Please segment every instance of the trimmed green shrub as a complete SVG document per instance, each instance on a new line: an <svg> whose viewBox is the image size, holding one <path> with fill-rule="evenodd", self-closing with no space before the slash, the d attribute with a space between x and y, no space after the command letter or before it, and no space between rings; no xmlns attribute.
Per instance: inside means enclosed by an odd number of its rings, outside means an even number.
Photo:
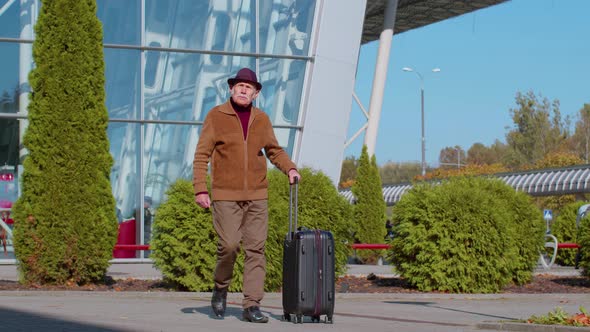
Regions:
<svg viewBox="0 0 590 332"><path fill-rule="evenodd" d="M577 243L581 246L580 251L581 257L580 262L580 266L583 270L582 272L584 276L590 277L590 214L587 214L580 222L577 239L579 239Z"/></svg>
<svg viewBox="0 0 590 332"><path fill-rule="evenodd" d="M213 276L216 264L217 236L212 223L212 215L210 210L201 208L194 202L194 191L192 182L184 179L180 179L173 183L166 193L167 199L158 207L153 226L153 236L151 242L152 252L150 256L154 262L154 266L161 271L165 279L180 288L192 291L209 291L213 289ZM239 255L235 266L233 278L229 288L230 291L239 291L242 287L243 258Z"/></svg>
<svg viewBox="0 0 590 332"><path fill-rule="evenodd" d="M577 213L578 209L587 202L580 201L568 204L562 209L551 225L551 232L558 240L558 242L572 242L577 243L577 236L578 230L576 225ZM577 250L567 249L561 249L557 251L556 263L565 266L575 266L575 257L577 253Z"/></svg>
<svg viewBox="0 0 590 332"><path fill-rule="evenodd" d="M509 283L523 284L531 280L533 270L537 263L539 252L543 247L544 224L541 213L532 203L531 198L521 192L517 192L500 180L483 178L457 177L445 181L439 185L426 183L416 184L394 207L392 211L395 237L391 242L390 256L398 272L419 290L477 293L489 293L496 292Z"/></svg>
<svg viewBox="0 0 590 332"><path fill-rule="evenodd" d="M23 142L29 153L24 160L24 172L22 176L22 194L13 207L15 223L14 234L15 253L18 263L20 281L24 283L76 283L80 284L100 280L105 276L117 237L117 221L109 177L113 161L110 154L107 134L108 116L105 104L102 26L96 15L95 0L54 0L43 2L35 29L36 38L33 44L33 58L36 66L30 74L31 89L28 124Z"/></svg>
<svg viewBox="0 0 590 332"><path fill-rule="evenodd" d="M213 289L213 276L216 260L217 237L212 224L212 217L209 210L200 208L195 204L192 184L186 180L177 180L167 192L167 199L157 210L158 217L155 221L152 242L153 250L151 256L156 267L161 270L165 278L177 285L192 291L207 291ZM352 208L338 192L327 176L320 172L316 173L308 169L301 169L302 180L299 189L299 226L329 230L333 232L335 238L336 276L344 273L350 250L348 244L352 239ZM282 286L282 269L284 240L288 230L288 211L289 189L288 178L278 170L273 170L268 173L269 187L269 224L265 255L267 260L265 286L265 291L279 291ZM242 291L243 254L240 254L234 269L234 275L229 291Z"/></svg>
<svg viewBox="0 0 590 332"><path fill-rule="evenodd" d="M374 154L370 160L365 144L362 150L357 171L356 181L351 189L356 201L353 207L354 211L354 219L357 225L357 232L354 239L360 243L383 243L386 233L385 223L386 221L386 206L382 192L382 185L378 167L376 163L376 158ZM374 261L381 255L381 251L362 251L357 254L363 259L368 262Z"/></svg>

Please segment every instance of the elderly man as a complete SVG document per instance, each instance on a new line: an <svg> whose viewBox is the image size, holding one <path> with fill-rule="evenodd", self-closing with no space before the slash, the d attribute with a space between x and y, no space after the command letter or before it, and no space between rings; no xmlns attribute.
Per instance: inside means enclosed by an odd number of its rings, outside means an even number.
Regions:
<svg viewBox="0 0 590 332"><path fill-rule="evenodd" d="M217 262L214 275L214 288L211 301L212 308L216 317L223 318L226 308L227 289L231 281L235 261L241 244L245 253L243 284L243 317L245 321L261 323L267 323L269 318L260 312L260 303L264 294L264 283L266 263L264 252L268 226L267 164L265 156L279 169L288 175L291 183L300 176L295 165L284 150L278 144L269 118L263 111L251 105L259 94L262 87L253 71L247 68L241 68L235 77L228 79L230 99L226 102L211 109L205 119L195 153L193 165L193 182L195 190L195 202L202 208L212 207L214 227L218 236ZM206 175L211 160L211 175L212 183L210 196L206 184Z"/></svg>

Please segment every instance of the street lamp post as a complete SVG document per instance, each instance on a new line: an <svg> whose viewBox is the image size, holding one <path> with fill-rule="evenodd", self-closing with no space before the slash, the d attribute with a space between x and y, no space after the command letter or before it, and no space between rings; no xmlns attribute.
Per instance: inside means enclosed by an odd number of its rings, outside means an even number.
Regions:
<svg viewBox="0 0 590 332"><path fill-rule="evenodd" d="M414 72L418 76L421 85L420 89L421 93L421 163L422 177L426 174L425 147L425 132L424 109L424 79L421 73L409 67L405 67L401 70L408 72ZM432 72L436 73L441 71L440 68L433 68Z"/></svg>

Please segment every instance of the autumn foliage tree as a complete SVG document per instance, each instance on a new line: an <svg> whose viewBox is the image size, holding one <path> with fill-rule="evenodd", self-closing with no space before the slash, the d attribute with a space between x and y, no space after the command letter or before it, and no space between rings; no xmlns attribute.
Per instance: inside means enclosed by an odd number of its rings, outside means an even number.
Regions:
<svg viewBox="0 0 590 332"><path fill-rule="evenodd" d="M358 160L353 156L348 156L343 160L341 170L339 185L340 188L350 188L355 182L358 164Z"/></svg>
<svg viewBox="0 0 590 332"><path fill-rule="evenodd" d="M566 142L569 136L568 128L569 118L562 119L558 100L551 102L545 98L541 100L532 92L525 94L519 92L516 96L516 100L517 108L511 109L510 113L515 127L507 133L506 138L508 144L510 148L510 157L508 163L510 167L518 167L526 165L531 165L544 158L545 155L551 152L558 151Z"/></svg>
<svg viewBox="0 0 590 332"><path fill-rule="evenodd" d="M107 133L108 115L105 103L105 82L101 24L97 17L95 0L43 0L35 30L36 39L33 44L33 56L36 67L29 75L32 90L29 108L29 124L24 137L24 144L29 153L24 162L24 172L22 176L22 193L13 207L15 220L14 245L21 281L27 283L53 283L58 284L91 282L104 278L117 236L117 221L109 177L113 161L110 154Z"/></svg>
<svg viewBox="0 0 590 332"><path fill-rule="evenodd" d="M466 163L470 164L483 165L502 164L506 158L507 153L508 149L509 149L507 145L496 139L494 143L488 147L481 143L475 143L468 149L467 154Z"/></svg>
<svg viewBox="0 0 590 332"><path fill-rule="evenodd" d="M582 108L579 111L578 116L578 120L575 126L575 131L571 139L571 149L582 159L584 163L588 163L590 159L590 104L584 104Z"/></svg>
<svg viewBox="0 0 590 332"><path fill-rule="evenodd" d="M459 169L455 168L448 169L442 168L438 168L431 171L425 174L425 176L417 176L415 180L425 180L444 179L459 176L469 176L486 175L490 175L498 173L507 172L507 168L500 164L485 165L469 164Z"/></svg>
<svg viewBox="0 0 590 332"><path fill-rule="evenodd" d="M416 162L408 162L398 163L389 161L380 167L380 173L381 179L383 184L393 184L400 183L411 182L415 176L421 174L421 167L420 163Z"/></svg>
<svg viewBox="0 0 590 332"><path fill-rule="evenodd" d="M439 160L440 168L450 169L451 168L455 168L459 169L465 162L466 157L465 152L459 145L452 147L446 147L441 150L439 156Z"/></svg>

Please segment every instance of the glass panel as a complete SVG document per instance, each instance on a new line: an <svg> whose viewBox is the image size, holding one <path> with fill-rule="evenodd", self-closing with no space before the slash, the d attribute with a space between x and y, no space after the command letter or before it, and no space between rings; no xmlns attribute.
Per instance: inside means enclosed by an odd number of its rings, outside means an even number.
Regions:
<svg viewBox="0 0 590 332"><path fill-rule="evenodd" d="M145 143L144 160L145 185L144 190L144 230L143 243L149 243L152 222L155 217L154 211L165 199L165 193L173 182L180 178L192 179L192 164L198 137L197 136L196 126L167 124L146 124L144 134Z"/></svg>
<svg viewBox="0 0 590 332"><path fill-rule="evenodd" d="M214 51L223 51L225 47L226 42L226 38L230 24L230 16L226 13L219 13L216 15L213 36L213 41L211 49ZM213 64L220 64L223 59L223 55L217 55L213 54L215 55L210 55L210 59Z"/></svg>
<svg viewBox="0 0 590 332"><path fill-rule="evenodd" d="M159 43L162 47L195 49L202 50L220 50L240 52L254 52L254 41L251 37L253 33L254 23L255 2L248 0L211 0L207 1L183 0L171 0L167 1L155 0L146 0L146 32L145 36L147 45L153 42ZM207 56L210 64L220 64L221 59L218 55Z"/></svg>
<svg viewBox="0 0 590 332"><path fill-rule="evenodd" d="M306 61L300 60L272 59L265 59L260 61L261 74L259 75L263 88L258 98L258 104L270 117L273 125L297 125L298 118L306 66Z"/></svg>
<svg viewBox="0 0 590 332"><path fill-rule="evenodd" d="M18 176L17 172L19 164L19 146L20 142L19 131L19 120L13 119L0 119L0 208L10 208L16 200L18 196Z"/></svg>
<svg viewBox="0 0 590 332"><path fill-rule="evenodd" d="M114 164L111 173L111 184L117 207L117 215L120 223L128 219L135 219L140 204L138 197L140 183L139 182L139 149L140 125L132 123L115 123L111 122L108 128L108 135L110 143L110 150L114 160Z"/></svg>
<svg viewBox="0 0 590 332"><path fill-rule="evenodd" d="M181 178L192 179L192 164L195 150L198 138L196 131L197 126L191 125L161 124L146 124L144 133L145 145L144 155L145 187L145 195L151 197L154 205L159 205L164 198L164 193L176 179Z"/></svg>
<svg viewBox="0 0 590 332"><path fill-rule="evenodd" d="M207 87L204 91L204 97L202 100L202 105L200 115L197 121L203 121L210 110L218 104L224 102L220 99L216 89L212 87ZM198 129L200 132L200 127Z"/></svg>
<svg viewBox="0 0 590 332"><path fill-rule="evenodd" d="M224 56L231 63L236 63L230 67L222 66L202 66L203 56L198 54L159 52L147 52L158 55L153 57L149 54L147 58L156 58L160 60L157 66L146 66L146 72L145 77L155 77L153 86L149 86L146 79L145 119L154 120L197 121L203 121L207 112L215 105L225 102L229 97L227 79L234 76L239 68L246 67L254 68L254 58ZM306 62L301 60L267 59L260 62L261 73L258 78L264 86L255 104L264 110L270 117L274 125L296 125L300 105L306 66ZM155 69L156 73L150 72Z"/></svg>
<svg viewBox="0 0 590 332"><path fill-rule="evenodd" d="M20 125L25 121L14 119L0 119L0 218L4 224L1 227L13 228L14 221L11 214L11 209L13 204L17 199L20 194L19 178L18 174L22 174L22 165L19 165L19 148L21 141L19 132L21 132ZM14 252L9 248L0 259L15 259Z"/></svg>
<svg viewBox="0 0 590 332"><path fill-rule="evenodd" d="M19 44L13 43L0 43L0 73L2 73L0 76L0 112L5 113L18 113L18 98L19 76Z"/></svg>
<svg viewBox="0 0 590 332"><path fill-rule="evenodd" d="M144 115L145 119L151 119L189 121L194 121L193 106L193 102L197 88L195 83L199 78L197 71L202 61L202 56L197 54L177 53L149 51L146 56L145 81L145 96Z"/></svg>
<svg viewBox="0 0 590 332"><path fill-rule="evenodd" d="M160 56L161 52L151 51L147 51L146 54L145 74L144 82L145 80L145 85L151 88L155 86L157 74L158 74L158 68L160 60ZM160 43L154 42L149 44L150 47L161 47Z"/></svg>
<svg viewBox="0 0 590 332"><path fill-rule="evenodd" d="M229 96L227 79L235 74L242 66L254 67L255 58L223 56L222 64L216 65L204 65L209 62L208 55L181 53L148 51L147 56L145 78L145 119L154 120L195 121L202 121L210 107L226 101ZM157 65L153 64L157 59Z"/></svg>
<svg viewBox="0 0 590 332"><path fill-rule="evenodd" d="M280 1L261 1L259 6L260 8L259 30L260 40L260 53L273 54L307 55L312 28L315 8L315 0L284 0Z"/></svg>
<svg viewBox="0 0 590 332"><path fill-rule="evenodd" d="M105 60L106 92L106 104L109 111L110 118L127 119L138 118L138 112L140 100L140 82L139 78L140 68L140 58L141 54L139 50L109 49L104 49Z"/></svg>
<svg viewBox="0 0 590 332"><path fill-rule="evenodd" d="M140 0L97 0L97 15L103 24L103 39L105 44L115 44L140 45L140 17L141 13L140 6Z"/></svg>
<svg viewBox="0 0 590 332"><path fill-rule="evenodd" d="M21 37L21 28L20 24L21 8L20 0L19 1L11 0L0 0L0 36L7 38L17 38ZM26 5L23 5L22 19L23 23L30 19L30 11L26 9ZM23 37L21 38L31 38L29 37ZM27 3L32 3L32 0ZM26 28L27 24L23 27ZM30 24L27 26L30 28Z"/></svg>
<svg viewBox="0 0 590 332"><path fill-rule="evenodd" d="M278 143L291 157L293 152L293 147L295 136L297 133L297 129L283 128L275 128L274 130Z"/></svg>

